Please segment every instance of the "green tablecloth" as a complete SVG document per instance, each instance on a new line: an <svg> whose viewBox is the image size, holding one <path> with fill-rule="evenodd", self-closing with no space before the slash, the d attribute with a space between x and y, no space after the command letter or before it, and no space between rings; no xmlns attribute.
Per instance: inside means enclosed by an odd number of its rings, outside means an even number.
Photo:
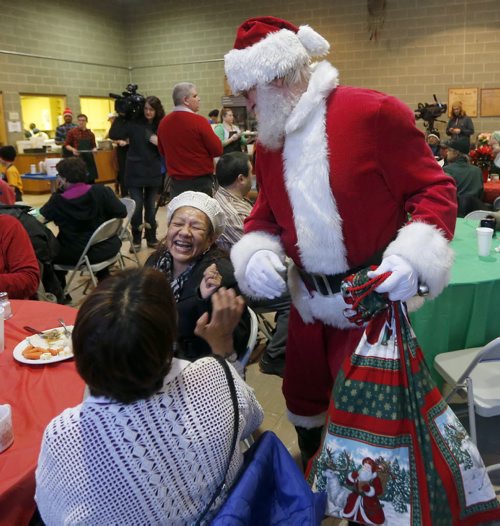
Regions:
<svg viewBox="0 0 500 526"><path fill-rule="evenodd" d="M423 307L409 316L423 353L436 381L441 384L440 377L433 369L434 357L439 353L483 345L500 335L500 254L493 249L500 244L499 232L494 239L489 257L479 257L477 254L475 229L480 222L458 218L452 246L455 252L455 260L452 270L450 283L438 298L426 301Z"/></svg>

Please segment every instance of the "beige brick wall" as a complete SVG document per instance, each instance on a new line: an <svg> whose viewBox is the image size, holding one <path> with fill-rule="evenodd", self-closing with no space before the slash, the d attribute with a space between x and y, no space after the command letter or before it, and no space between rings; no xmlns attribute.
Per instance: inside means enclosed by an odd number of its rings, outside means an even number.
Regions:
<svg viewBox="0 0 500 526"><path fill-rule="evenodd" d="M243 2L228 0L178 2L171 0L150 0L140 13L132 7L127 14L128 20L135 19L129 27L130 37L129 58L132 66L149 66L133 70L133 78L144 92L158 95L169 107L171 88L177 81L190 80L197 84L202 97L201 111L206 114L212 107L219 107L223 88L223 56L232 46L237 26L248 17L268 15L283 17L297 24L309 24L331 42L332 50L327 58L340 70L341 83L372 88L393 94L415 109L418 102L433 102L432 95L436 94L440 101L447 103L449 87L500 87L500 6L498 0L454 0L444 3L440 0L388 0L384 24L377 40L369 40L366 0L290 0L286 2L274 0ZM500 129L500 118L477 118L473 119L477 131ZM437 123L439 129L444 130L445 124Z"/></svg>
<svg viewBox="0 0 500 526"><path fill-rule="evenodd" d="M0 89L3 93L5 114L8 119L8 112L21 112L19 93L56 94L66 95L68 104L76 114L79 110L79 96L108 96L109 92L120 92L129 81L124 20L117 10L106 1L88 0L81 2L63 0L44 2L32 0L0 0L2 18L0 37ZM22 134L12 133L7 135L10 143L23 138Z"/></svg>
<svg viewBox="0 0 500 526"><path fill-rule="evenodd" d="M434 92L442 102L447 102L449 87L500 87L500 11L498 0L450 0L445 4L440 0L388 0L384 25L377 40L369 40L366 0L304 0L235 2L231 0L193 0L186 2L167 0L144 0L137 2L91 0L81 3L70 0L39 2L32 0L0 0L2 27L0 34L0 50L49 56L58 59L30 58L0 53L0 89L4 93L5 111L20 111L19 92L67 94L69 106L78 110L78 95L106 96L109 91L121 91L131 78L138 83L140 93L159 96L167 110L171 107L171 90L175 83L189 79L197 84L202 98L201 112L205 114L214 107L219 107L223 89L223 55L232 47L236 27L248 17L270 15L283 17L297 24L308 23L332 43L332 51L327 58L339 68L341 83L374 88L397 96L413 109L421 102L431 102ZM500 129L500 117L486 118L473 118L477 131ZM18 138L17 134L11 134L10 140ZM93 62L101 65L89 65L82 62Z"/></svg>

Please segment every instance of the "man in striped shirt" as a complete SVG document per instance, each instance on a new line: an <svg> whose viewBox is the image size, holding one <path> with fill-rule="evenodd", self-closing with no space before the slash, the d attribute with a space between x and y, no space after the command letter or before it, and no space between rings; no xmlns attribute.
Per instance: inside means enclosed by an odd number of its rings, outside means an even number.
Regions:
<svg viewBox="0 0 500 526"><path fill-rule="evenodd" d="M250 213L252 209L252 204L246 197L252 185L252 166L246 153L240 152L231 152L221 156L216 167L216 176L219 186L214 198L218 201L226 217L226 226L224 232L217 240L217 246L229 252L234 244L242 238L244 231L244 220ZM286 291L281 297L274 299L257 300L246 298L248 304L256 313L276 312L276 328L259 362L261 372L268 374L274 374L282 377L285 363L285 347L287 338L290 303L290 296Z"/></svg>

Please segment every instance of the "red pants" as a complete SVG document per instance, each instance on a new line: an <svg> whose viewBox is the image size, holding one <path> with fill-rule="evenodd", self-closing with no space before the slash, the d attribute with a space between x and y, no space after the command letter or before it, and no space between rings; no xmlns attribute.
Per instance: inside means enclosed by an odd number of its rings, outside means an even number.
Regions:
<svg viewBox="0 0 500 526"><path fill-rule="evenodd" d="M296 309L292 305L290 313L286 351L286 361L283 391L288 409L294 414L304 416L315 416L327 411L334 381L344 359L352 354L355 350L363 333L363 328L347 329L338 329L320 322L305 325Z"/></svg>

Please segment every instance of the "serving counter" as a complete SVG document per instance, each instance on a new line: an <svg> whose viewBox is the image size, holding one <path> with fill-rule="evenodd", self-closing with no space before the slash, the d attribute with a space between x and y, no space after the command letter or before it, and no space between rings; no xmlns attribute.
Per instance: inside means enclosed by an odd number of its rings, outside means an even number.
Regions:
<svg viewBox="0 0 500 526"><path fill-rule="evenodd" d="M111 183L116 180L117 168L117 162L114 150L99 150L93 153L97 169L98 177L95 183ZM39 163L43 161L47 158L56 158L61 157L61 154L53 153L25 153L17 155L14 163L20 173L30 173L30 167L33 163L38 168ZM23 193L30 194L47 194L51 192L50 181L34 180L29 180L25 179L23 182Z"/></svg>

